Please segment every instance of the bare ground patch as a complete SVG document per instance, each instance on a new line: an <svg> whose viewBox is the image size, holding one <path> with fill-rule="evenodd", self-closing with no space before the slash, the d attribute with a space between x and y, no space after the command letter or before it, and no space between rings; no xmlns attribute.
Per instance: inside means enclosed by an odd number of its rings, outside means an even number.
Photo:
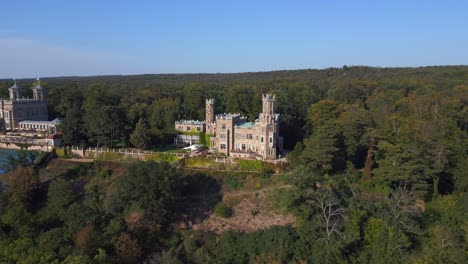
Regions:
<svg viewBox="0 0 468 264"><path fill-rule="evenodd" d="M238 230L242 232L251 232L268 228L273 226L282 225L294 224L295 220L295 217L291 215L285 215L274 212L271 207L267 199L267 193L272 190L278 188L289 188L290 186L285 185L285 186L266 188L264 190L250 191L243 191L227 193L223 195L223 201L232 206L234 213L232 217L224 218L217 216L211 212L207 217L198 223L193 224L192 228L195 230L208 230L219 234L230 229Z"/></svg>

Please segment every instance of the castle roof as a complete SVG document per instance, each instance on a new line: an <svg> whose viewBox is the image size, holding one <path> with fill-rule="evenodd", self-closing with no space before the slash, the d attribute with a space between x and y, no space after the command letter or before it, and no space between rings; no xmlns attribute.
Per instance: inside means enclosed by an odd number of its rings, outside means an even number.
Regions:
<svg viewBox="0 0 468 264"><path fill-rule="evenodd" d="M61 124L62 122L62 120L61 119L57 117L58 118L53 119L55 120L50 121L51 123L56 124Z"/></svg>
<svg viewBox="0 0 468 264"><path fill-rule="evenodd" d="M176 121L176 123L181 124L196 125L200 125L205 124L205 121L193 120L178 120L180 121Z"/></svg>
<svg viewBox="0 0 468 264"><path fill-rule="evenodd" d="M235 118L240 117L240 114L234 113L224 113L216 115L216 119L231 119Z"/></svg>
<svg viewBox="0 0 468 264"><path fill-rule="evenodd" d="M37 90L44 90L44 86L43 88L39 83L37 86L32 89Z"/></svg>
<svg viewBox="0 0 468 264"><path fill-rule="evenodd" d="M240 122L236 124L235 127L242 128L253 128L255 127L255 123L253 122Z"/></svg>
<svg viewBox="0 0 468 264"><path fill-rule="evenodd" d="M14 84L14 85L8 89L17 90L22 89L17 85L16 80Z"/></svg>

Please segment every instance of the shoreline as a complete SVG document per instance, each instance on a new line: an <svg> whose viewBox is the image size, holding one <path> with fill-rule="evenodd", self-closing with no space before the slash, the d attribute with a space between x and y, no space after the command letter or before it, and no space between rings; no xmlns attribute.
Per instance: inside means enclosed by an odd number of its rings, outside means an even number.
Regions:
<svg viewBox="0 0 468 264"><path fill-rule="evenodd" d="M41 151L46 152L50 151L49 146L45 145L31 145L20 143L0 143L0 149L22 150L26 150Z"/></svg>

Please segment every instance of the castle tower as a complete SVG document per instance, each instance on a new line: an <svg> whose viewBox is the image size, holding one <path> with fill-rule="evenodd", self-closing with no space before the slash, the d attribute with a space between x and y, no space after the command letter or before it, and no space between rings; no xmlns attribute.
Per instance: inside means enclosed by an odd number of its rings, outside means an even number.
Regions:
<svg viewBox="0 0 468 264"><path fill-rule="evenodd" d="M205 120L206 124L210 124L214 122L215 122L214 104L215 100L213 99L206 99L206 116Z"/></svg>
<svg viewBox="0 0 468 264"><path fill-rule="evenodd" d="M262 94L262 105L263 103L262 111L263 115L268 115L273 116L274 114L274 109L275 95L271 94Z"/></svg>
<svg viewBox="0 0 468 264"><path fill-rule="evenodd" d="M16 79L14 79L14 84L13 86L9 88L9 95L11 100L16 100L20 99L21 95L21 89L17 84Z"/></svg>
<svg viewBox="0 0 468 264"><path fill-rule="evenodd" d="M46 93L45 88L40 85L40 80L41 79L37 78L38 84L37 86L33 88L33 99L38 100L42 100L40 101L46 100Z"/></svg>

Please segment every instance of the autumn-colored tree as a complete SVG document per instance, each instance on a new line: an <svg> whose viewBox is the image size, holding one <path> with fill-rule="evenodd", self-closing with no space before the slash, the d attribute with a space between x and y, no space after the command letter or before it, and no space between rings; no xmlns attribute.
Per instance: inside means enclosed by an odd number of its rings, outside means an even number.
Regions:
<svg viewBox="0 0 468 264"><path fill-rule="evenodd" d="M8 181L8 188L9 200L10 204L16 205L20 205L28 208L32 205L35 191L39 188L40 183L38 173L38 171L32 167L19 167L13 172L9 174Z"/></svg>
<svg viewBox="0 0 468 264"><path fill-rule="evenodd" d="M74 239L75 244L78 249L89 256L93 256L97 253L97 249L101 247L101 243L102 244L93 224L88 224L78 231L75 236Z"/></svg>
<svg viewBox="0 0 468 264"><path fill-rule="evenodd" d="M120 263L129 263L127 264L137 263L142 255L142 250L140 245L137 239L133 238L127 233L122 233L118 238L114 246L117 257Z"/></svg>

